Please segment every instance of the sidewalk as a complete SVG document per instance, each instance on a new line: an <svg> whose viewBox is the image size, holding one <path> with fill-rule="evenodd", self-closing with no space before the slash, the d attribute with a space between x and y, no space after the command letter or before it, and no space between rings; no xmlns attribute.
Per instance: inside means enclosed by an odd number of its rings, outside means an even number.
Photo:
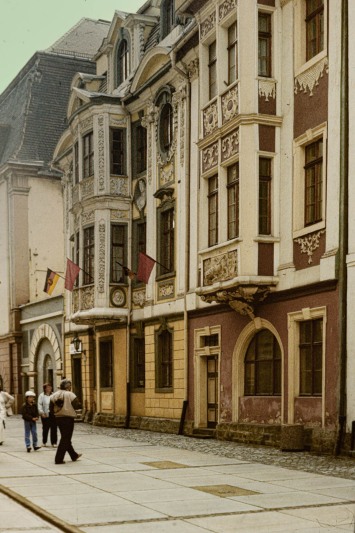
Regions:
<svg viewBox="0 0 355 533"><path fill-rule="evenodd" d="M123 433L112 430L96 428L83 424L76 424L73 441L74 448L84 456L74 464L67 455L65 465L54 465L54 448L43 448L36 452L26 453L23 434L23 422L19 416L8 418L5 442L0 448L0 531L50 532L57 531L99 533L250 533L297 532L301 533L354 532L355 498L355 480L325 475L256 462L174 447L139 440L136 432L134 440L120 437Z"/></svg>

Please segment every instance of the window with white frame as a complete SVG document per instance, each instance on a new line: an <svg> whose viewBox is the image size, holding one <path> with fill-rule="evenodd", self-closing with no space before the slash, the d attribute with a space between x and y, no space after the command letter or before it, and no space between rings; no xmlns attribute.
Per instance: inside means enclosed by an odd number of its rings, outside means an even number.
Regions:
<svg viewBox="0 0 355 533"><path fill-rule="evenodd" d="M258 17L258 75L264 77L272 77L272 19L270 13L263 13L259 12Z"/></svg>
<svg viewBox="0 0 355 533"><path fill-rule="evenodd" d="M208 50L209 50L208 70L209 76L209 80L208 84L209 88L209 99L213 99L217 94L217 42L213 41L209 46Z"/></svg>
<svg viewBox="0 0 355 533"><path fill-rule="evenodd" d="M237 80L238 74L238 43L237 24L236 20L228 29L228 84L231 84Z"/></svg>
<svg viewBox="0 0 355 533"><path fill-rule="evenodd" d="M306 60L308 61L322 51L324 47L324 0L306 0Z"/></svg>
<svg viewBox="0 0 355 533"><path fill-rule="evenodd" d="M216 175L209 178L208 183L208 245L212 246L218 243L218 176Z"/></svg>
<svg viewBox="0 0 355 533"><path fill-rule="evenodd" d="M308 131L294 141L294 174L295 178L294 183L294 238L310 232L319 230L325 227L325 219L326 215L325 202L326 180L326 166L323 161L326 161L326 124L322 124L312 130Z"/></svg>

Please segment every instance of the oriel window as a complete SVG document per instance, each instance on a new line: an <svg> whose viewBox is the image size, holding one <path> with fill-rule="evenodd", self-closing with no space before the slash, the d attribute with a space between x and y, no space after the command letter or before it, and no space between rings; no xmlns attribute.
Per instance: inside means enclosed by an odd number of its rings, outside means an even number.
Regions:
<svg viewBox="0 0 355 533"><path fill-rule="evenodd" d="M87 178L94 175L94 158L93 135L93 131L83 137L83 178Z"/></svg>
<svg viewBox="0 0 355 533"><path fill-rule="evenodd" d="M126 157L126 129L111 129L111 175L125 175L126 171L126 163L125 165Z"/></svg>
<svg viewBox="0 0 355 533"><path fill-rule="evenodd" d="M228 204L228 239L232 239L239 236L239 162L227 168L227 182Z"/></svg>
<svg viewBox="0 0 355 533"><path fill-rule="evenodd" d="M84 278L84 285L93 284L94 282L94 271L95 249L94 230L94 226L92 226L84 229L84 244L83 248L84 262L83 274Z"/></svg>
<svg viewBox="0 0 355 533"><path fill-rule="evenodd" d="M125 277L124 268L127 264L126 251L126 242L127 226L122 224L113 224L111 227L111 283L122 283L125 281Z"/></svg>
<svg viewBox="0 0 355 533"><path fill-rule="evenodd" d="M238 50L237 27L237 22L234 22L228 29L228 83L230 84L236 81L238 76Z"/></svg>
<svg viewBox="0 0 355 533"><path fill-rule="evenodd" d="M271 164L271 159L267 158L259 158L259 235L271 235Z"/></svg>
<svg viewBox="0 0 355 533"><path fill-rule="evenodd" d="M259 13L258 16L258 75L265 77L272 77L272 37L271 14Z"/></svg>
<svg viewBox="0 0 355 533"><path fill-rule="evenodd" d="M217 244L218 240L218 175L211 177L208 181L208 245L211 246Z"/></svg>
<svg viewBox="0 0 355 533"><path fill-rule="evenodd" d="M209 99L214 98L217 94L217 53L216 40L209 47L209 61L208 65L209 75Z"/></svg>

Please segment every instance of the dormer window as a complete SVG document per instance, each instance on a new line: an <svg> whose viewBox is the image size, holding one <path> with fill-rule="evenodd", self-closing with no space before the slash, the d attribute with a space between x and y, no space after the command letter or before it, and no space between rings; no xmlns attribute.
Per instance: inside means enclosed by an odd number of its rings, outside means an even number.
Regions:
<svg viewBox="0 0 355 533"><path fill-rule="evenodd" d="M129 72L129 48L128 43L126 39L122 39L118 47L117 52L117 85L119 85L128 78Z"/></svg>
<svg viewBox="0 0 355 533"><path fill-rule="evenodd" d="M161 39L164 39L172 30L174 26L175 22L175 11L174 0L164 0L161 4Z"/></svg>

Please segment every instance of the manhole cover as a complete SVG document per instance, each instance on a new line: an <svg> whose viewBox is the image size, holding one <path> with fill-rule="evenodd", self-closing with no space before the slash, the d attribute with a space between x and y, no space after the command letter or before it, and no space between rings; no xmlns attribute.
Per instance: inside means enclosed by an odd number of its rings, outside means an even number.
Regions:
<svg viewBox="0 0 355 533"><path fill-rule="evenodd" d="M195 486L191 488L221 497L244 496L250 495L259 494L259 492L257 492L237 487L229 485L212 485L210 486Z"/></svg>
<svg viewBox="0 0 355 533"><path fill-rule="evenodd" d="M170 461L155 461L153 462L143 462L142 464L156 468L161 469L173 469L182 468L186 468L189 466L178 463Z"/></svg>

